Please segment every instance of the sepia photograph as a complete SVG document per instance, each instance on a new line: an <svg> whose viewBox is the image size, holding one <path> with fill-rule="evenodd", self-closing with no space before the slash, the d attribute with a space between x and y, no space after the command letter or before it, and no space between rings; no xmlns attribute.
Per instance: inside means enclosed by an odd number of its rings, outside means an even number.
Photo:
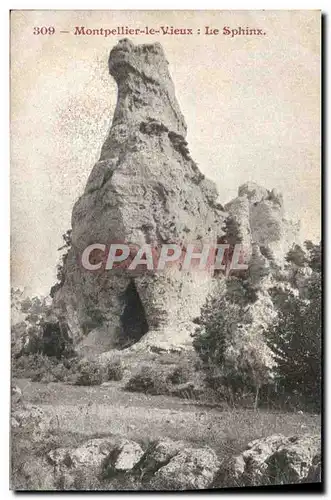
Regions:
<svg viewBox="0 0 331 500"><path fill-rule="evenodd" d="M16 491L230 491L261 490L322 491L322 279L321 206L322 180L321 153L322 13L318 10L14 10L10 14L10 200L11 222L11 346L10 489Z"/></svg>

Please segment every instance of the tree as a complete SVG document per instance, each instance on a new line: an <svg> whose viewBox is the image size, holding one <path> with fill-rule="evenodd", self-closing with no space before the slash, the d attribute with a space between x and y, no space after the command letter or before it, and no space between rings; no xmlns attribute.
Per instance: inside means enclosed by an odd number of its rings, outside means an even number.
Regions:
<svg viewBox="0 0 331 500"><path fill-rule="evenodd" d="M272 361L269 350L265 344L261 335L261 326L256 323L250 309L257 301L257 296L250 288L245 281L233 277L227 280L226 290L221 290L219 295L209 297L199 319L199 325L194 335L193 345L203 363L203 367L206 373L206 382L214 388L218 393L225 390L229 398L233 402L245 392L255 395L255 408L257 408L260 388L269 382L272 375Z"/></svg>
<svg viewBox="0 0 331 500"><path fill-rule="evenodd" d="M58 358L72 354L72 343L69 337L67 325L63 322L58 321L54 314L51 302L49 298L42 297L22 298L20 305L21 312L24 313L24 321L12 327L12 347L14 355L41 353L50 356L54 356Z"/></svg>
<svg viewBox="0 0 331 500"><path fill-rule="evenodd" d="M312 271L306 278L305 295L298 289L282 289L277 295L277 287L273 291L273 299L278 311L278 316L265 335L266 341L273 353L277 364L276 373L276 379L279 386L286 394L299 397L305 407L319 410L321 398L321 338L322 334L321 301L321 246L306 242L307 253L304 259L306 265L310 267Z"/></svg>
<svg viewBox="0 0 331 500"><path fill-rule="evenodd" d="M56 293L62 286L64 282L65 278L65 266L69 251L71 247L72 243L72 229L68 229L62 236L64 243L58 250L59 251L65 250L60 259L60 263L57 266L57 283L51 287L50 295L53 299Z"/></svg>

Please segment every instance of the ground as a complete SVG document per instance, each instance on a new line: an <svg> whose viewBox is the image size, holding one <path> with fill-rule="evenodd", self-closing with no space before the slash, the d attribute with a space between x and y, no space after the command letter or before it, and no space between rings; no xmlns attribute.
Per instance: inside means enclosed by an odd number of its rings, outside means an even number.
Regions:
<svg viewBox="0 0 331 500"><path fill-rule="evenodd" d="M88 387L66 385L61 383L52 383L46 384L34 382L24 379L12 380L22 389L24 401L38 405L48 414L55 417L61 434L79 433L87 436L109 434L119 434L139 442L147 444L152 440L167 437L177 440L184 440L200 446L210 445L220 457L232 455L243 450L248 442L256 438L264 437L280 432L286 436L295 434L318 433L320 429L320 416L311 414L258 411L246 409L232 409L221 407L209 407L200 403L168 396L149 396L144 394L127 392L123 388L124 382L108 382L100 386Z"/></svg>

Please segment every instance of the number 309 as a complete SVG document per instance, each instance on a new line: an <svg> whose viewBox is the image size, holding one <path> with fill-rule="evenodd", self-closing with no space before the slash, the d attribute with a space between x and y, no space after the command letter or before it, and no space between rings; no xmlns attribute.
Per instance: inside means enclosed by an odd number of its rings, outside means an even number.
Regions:
<svg viewBox="0 0 331 500"><path fill-rule="evenodd" d="M33 35L51 35L55 33L55 28L53 27L34 27Z"/></svg>

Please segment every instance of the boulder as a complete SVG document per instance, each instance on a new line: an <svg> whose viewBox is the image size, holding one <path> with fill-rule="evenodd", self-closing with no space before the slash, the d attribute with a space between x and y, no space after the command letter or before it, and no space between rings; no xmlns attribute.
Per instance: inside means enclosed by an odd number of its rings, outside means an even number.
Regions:
<svg viewBox="0 0 331 500"><path fill-rule="evenodd" d="M150 445L145 454L139 465L142 476L151 474L157 471L161 467L168 463L176 454L187 446L184 442L178 441L174 441L168 438L163 439L155 442Z"/></svg>
<svg viewBox="0 0 331 500"><path fill-rule="evenodd" d="M144 454L144 452L138 443L129 440L124 442L120 445L116 451L116 454L111 462L111 466L114 470L119 471L128 471L133 469L135 465L139 462L141 458Z"/></svg>
<svg viewBox="0 0 331 500"><path fill-rule="evenodd" d="M52 430L56 424L53 419L46 414L43 409L35 405L30 404L26 404L21 408L19 408L13 411L11 415L16 428L20 428L26 430L27 432L31 432L31 439L35 440L36 442L45 440L45 436Z"/></svg>
<svg viewBox="0 0 331 500"><path fill-rule="evenodd" d="M101 470L102 467L106 460L116 447L117 443L114 439L98 438L90 439L80 446L74 449L66 448L60 448L49 451L48 456L49 460L56 465L64 465L70 468L93 467Z"/></svg>
<svg viewBox="0 0 331 500"><path fill-rule="evenodd" d="M87 441L77 448L59 448L51 450L47 455L48 462L54 466L54 474L58 483L62 484L64 489L79 489L84 482L84 475L92 478L92 483L100 478L109 476L113 477L117 473L128 472L138 463L144 453L139 444L133 441L116 437L111 437L107 438L95 438Z"/></svg>
<svg viewBox="0 0 331 500"><path fill-rule="evenodd" d="M273 484L286 484L291 483L306 482L309 474L313 475L312 467L315 467L316 473L320 465L321 457L320 452L321 447L320 440L320 436L304 435L306 436L293 436L286 441L268 458L266 476L272 480Z"/></svg>
<svg viewBox="0 0 331 500"><path fill-rule="evenodd" d="M150 489L163 490L197 490L205 489L211 486L219 467L219 461L214 451L209 448L185 448L177 453L167 464L161 467L156 471L149 484Z"/></svg>
<svg viewBox="0 0 331 500"><path fill-rule="evenodd" d="M222 478L220 482L222 486L242 486L278 484L286 484L306 482L313 482L313 478L317 479L319 477L320 465L320 436L316 435L307 435L286 437L282 435L272 435L265 438L255 440L248 444L246 450L231 460L230 464L226 464L220 474Z"/></svg>

